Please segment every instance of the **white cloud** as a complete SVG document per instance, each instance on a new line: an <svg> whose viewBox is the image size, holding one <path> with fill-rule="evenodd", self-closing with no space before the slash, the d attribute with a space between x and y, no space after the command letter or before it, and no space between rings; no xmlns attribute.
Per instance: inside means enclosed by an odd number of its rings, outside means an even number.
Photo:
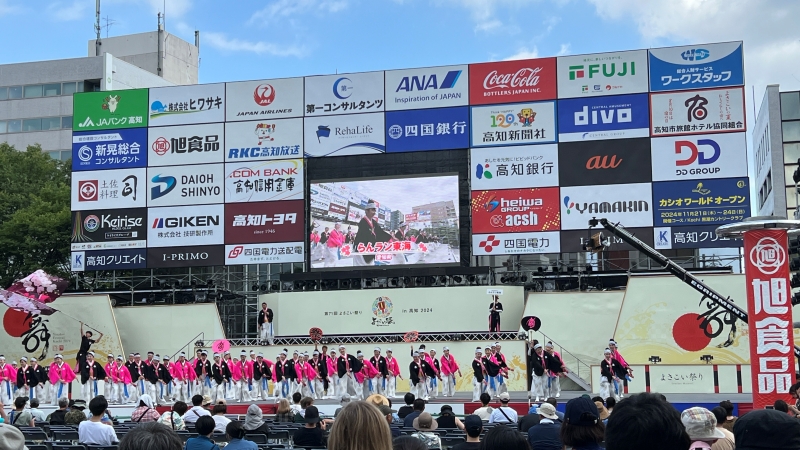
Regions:
<svg viewBox="0 0 800 450"><path fill-rule="evenodd" d="M261 41L251 41L232 38L228 38L224 33L212 32L201 33L202 44L207 44L222 51L233 52L247 52L252 53L286 57L286 56L303 57L307 52L306 48L293 45L283 45Z"/></svg>
<svg viewBox="0 0 800 450"><path fill-rule="evenodd" d="M538 53L538 49L534 46L532 51L525 47L520 48L517 53L506 58L503 59L507 61L512 60L533 59L538 58L539 54Z"/></svg>
<svg viewBox="0 0 800 450"><path fill-rule="evenodd" d="M249 22L267 21L281 17L285 18L294 15L309 12L335 13L345 9L349 6L348 0L278 0L254 14Z"/></svg>
<svg viewBox="0 0 800 450"><path fill-rule="evenodd" d="M146 0L150 5L152 10L156 12L166 12L166 19L182 17L191 8L192 4L191 0Z"/></svg>
<svg viewBox="0 0 800 450"><path fill-rule="evenodd" d="M565 44L561 44L560 49L557 54L557 56L562 56L569 55L571 52L571 46L570 42Z"/></svg>
<svg viewBox="0 0 800 450"><path fill-rule="evenodd" d="M55 21L72 21L81 19L86 17L85 13L87 9L88 3L84 1L75 0L71 4L63 2L56 2L47 6L46 11Z"/></svg>
<svg viewBox="0 0 800 450"><path fill-rule="evenodd" d="M0 0L0 17L10 14L20 12L20 7L16 6L9 5L7 0Z"/></svg>

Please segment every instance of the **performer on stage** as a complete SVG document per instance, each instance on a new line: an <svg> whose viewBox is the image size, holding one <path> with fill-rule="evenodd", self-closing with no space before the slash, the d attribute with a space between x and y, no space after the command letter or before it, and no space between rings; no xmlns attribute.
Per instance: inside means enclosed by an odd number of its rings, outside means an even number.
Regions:
<svg viewBox="0 0 800 450"><path fill-rule="evenodd" d="M362 351L357 351L357 360L362 364L362 368L359 372L354 372L357 384L356 389L357 391L356 396L359 401L365 399L374 393L375 387L373 383L373 378L380 372L371 364L369 360L365 360Z"/></svg>
<svg viewBox="0 0 800 450"><path fill-rule="evenodd" d="M75 380L75 374L69 364L65 363L61 354L54 355L54 361L49 368L49 378L51 386L51 404L57 407L59 399L67 397L68 389L68 384ZM0 355L0 364L5 361Z"/></svg>
<svg viewBox="0 0 800 450"><path fill-rule="evenodd" d="M172 377L169 365L169 357L165 356L161 359L160 355L156 355L153 361L153 371L156 377L156 404L166 404L172 402Z"/></svg>
<svg viewBox="0 0 800 450"><path fill-rule="evenodd" d="M337 359L335 350L330 350L327 360L327 373L328 375L326 393L326 398L331 399L335 399L338 391L339 377L338 379L337 367L336 363Z"/></svg>
<svg viewBox="0 0 800 450"><path fill-rule="evenodd" d="M157 375L154 370L154 360L155 354L150 350L147 354L147 358L144 362L142 366L144 369L144 375L145 381L144 383L147 395L150 395L151 399L159 399L156 393Z"/></svg>
<svg viewBox="0 0 800 450"><path fill-rule="evenodd" d="M548 378L546 368L546 361L542 345L538 341L528 342L529 350L529 355L532 350L531 360L532 368L531 397L535 397L535 402L548 398L549 394L547 387Z"/></svg>
<svg viewBox="0 0 800 450"><path fill-rule="evenodd" d="M508 392L508 388L507 383L504 381L509 378L508 371L514 371L514 369L508 366L506 360L505 356L501 352L501 345L498 341L494 344L495 350L495 362L501 367L501 371L498 377L498 395L504 392Z"/></svg>
<svg viewBox="0 0 800 450"><path fill-rule="evenodd" d="M556 398L560 397L560 377L565 375L567 370L559 353L554 351L554 347L551 341L545 345L545 359L548 372L549 395Z"/></svg>
<svg viewBox="0 0 800 450"><path fill-rule="evenodd" d="M486 371L482 361L482 351L479 346L475 351L475 356L471 364L473 372L473 397L472 401L476 402L480 400L480 396L485 390L487 383L486 378Z"/></svg>
<svg viewBox="0 0 800 450"><path fill-rule="evenodd" d="M194 369L191 364L187 361L185 352L180 352L177 362L171 364L171 373L173 380L173 391L175 395L175 400L190 403L192 397L196 391L193 387L196 376Z"/></svg>
<svg viewBox="0 0 800 450"><path fill-rule="evenodd" d="M214 353L213 358L215 363L211 365L211 377L212 375L211 386L212 398L215 404L219 400L225 400L225 385L231 380L231 373L227 363L223 361L218 353Z"/></svg>
<svg viewBox="0 0 800 450"><path fill-rule="evenodd" d="M274 345L274 329L273 324L274 314L272 310L268 307L266 302L262 303L262 308L259 312L258 317L258 322L260 331L261 345Z"/></svg>
<svg viewBox="0 0 800 450"><path fill-rule="evenodd" d="M601 371L600 394L604 399L606 399L613 396L615 400L619 400L620 394L621 394L618 390L620 379L617 375L618 372L624 372L625 369L620 362L613 358L612 352L608 347L604 351L604 358L601 362Z"/></svg>
<svg viewBox="0 0 800 450"><path fill-rule="evenodd" d="M459 377L462 377L460 368L454 356L450 354L449 348L445 346L443 349L443 355L440 359L441 373L442 377L442 395L445 397L454 397L456 388L456 380L455 376L457 372Z"/></svg>
<svg viewBox="0 0 800 450"><path fill-rule="evenodd" d="M253 378L252 365L247 360L247 353L243 349L240 354L239 360L234 363L240 375L240 379L236 385L236 402L248 402L252 401L251 395L253 391Z"/></svg>
<svg viewBox="0 0 800 450"><path fill-rule="evenodd" d="M101 332L97 339L93 339L93 333L89 331L84 332L84 323L80 321L81 327L81 343L77 355L76 359L77 363L75 369L76 373L84 366L83 361L84 362L89 351L92 345L98 342L102 339L103 335Z"/></svg>
<svg viewBox="0 0 800 450"><path fill-rule="evenodd" d="M302 388L301 392L305 398L306 397L315 398L317 390L316 389L315 380L318 375L316 368L312 366L311 361L307 352L304 352L296 368L299 380L302 379Z"/></svg>
<svg viewBox="0 0 800 450"><path fill-rule="evenodd" d="M94 360L94 352L89 351L85 356L85 363L80 367L81 382L82 386L81 391L82 398L87 402L104 392L98 387L98 380L103 380L107 378L106 373L101 364Z"/></svg>
<svg viewBox="0 0 800 450"><path fill-rule="evenodd" d="M617 375L621 380L630 381L633 376L633 371L629 364L625 360L619 351L617 343L614 339L610 339L608 348L612 351L612 357L618 361L624 370L619 371ZM624 396L620 395L620 399ZM622 394L621 389L619 394Z"/></svg>
<svg viewBox="0 0 800 450"><path fill-rule="evenodd" d="M432 358L432 354L435 354L435 350L431 350L430 354L424 352L421 356L421 364L425 374L425 396L422 398L427 401L431 395L436 396L437 382L436 382L439 376L439 371L435 364L436 360ZM423 345L420 349L424 350Z"/></svg>
<svg viewBox="0 0 800 450"><path fill-rule="evenodd" d="M28 363L27 358L23 356L20 360L20 366L18 370L17 377L15 381L19 397L36 398L31 394L35 392L35 388L38 384L38 379L35 371Z"/></svg>
<svg viewBox="0 0 800 450"><path fill-rule="evenodd" d="M231 373L231 378L228 379L225 384L225 399L233 401L236 396L234 387L235 383L233 378L234 372L236 369L234 366L234 361L232 358L230 351L224 351L222 358L223 362L227 365L228 368Z"/></svg>
<svg viewBox="0 0 800 450"><path fill-rule="evenodd" d="M107 400L109 404L114 403L113 398L113 393L114 383L110 379L111 376L110 371L114 363L114 354L107 354L107 361L105 366L104 366L107 376L104 383L104 392L103 394Z"/></svg>
<svg viewBox="0 0 800 450"><path fill-rule="evenodd" d="M327 380L327 363L320 358L321 355L319 351L314 350L312 359L309 360L307 364L314 370L315 375L312 381L312 394L314 399L322 399L326 396L324 394L325 384L324 380Z"/></svg>
<svg viewBox="0 0 800 450"><path fill-rule="evenodd" d="M503 311L502 305L499 301L499 295L493 295L493 301L489 307L489 333L500 333L500 315Z"/></svg>
<svg viewBox="0 0 800 450"><path fill-rule="evenodd" d="M341 223L337 222L329 235L325 245L324 267L335 267L340 257L339 251L344 242L345 237L341 230Z"/></svg>
<svg viewBox="0 0 800 450"><path fill-rule="evenodd" d="M272 365L271 361L265 360L262 353L257 353L256 361L253 367L253 394L252 396L254 401L262 400L266 400L270 397L268 380L272 377Z"/></svg>
<svg viewBox="0 0 800 450"><path fill-rule="evenodd" d="M288 363L288 364L285 368L284 374L289 380L290 396L297 392L300 392L302 387L298 380L297 366L299 358L299 352L295 349L292 356L292 359Z"/></svg>
<svg viewBox="0 0 800 450"><path fill-rule="evenodd" d="M365 208L365 216L361 218L358 224L358 230L353 243L356 247L356 251L359 244L374 246L375 242L388 242L392 240L392 236L381 228L376 218L377 206L373 203L368 203ZM362 266L375 265L375 255L354 255L353 262L355 266Z"/></svg>
<svg viewBox="0 0 800 450"><path fill-rule="evenodd" d="M429 377L429 395L433 397L434 399L438 397L440 384L442 380L441 375L441 366L439 361L436 357L437 353L435 349L431 349L426 360L431 366L433 370L434 374Z"/></svg>
<svg viewBox="0 0 800 450"><path fill-rule="evenodd" d="M427 377L425 368L430 366L420 357L419 351L412 354L413 359L409 366L409 378L411 382L411 393L415 395L416 398L423 399L427 396L427 382L426 377Z"/></svg>
<svg viewBox="0 0 800 450"><path fill-rule="evenodd" d="M132 364L128 366L134 387L132 391L131 399L135 404L141 396L147 394L144 379L144 368L145 364L141 359L139 352L134 353L134 360Z"/></svg>
<svg viewBox="0 0 800 450"><path fill-rule="evenodd" d="M129 388L132 384L131 376L128 367L123 362L122 356L118 355L115 362L109 364L106 368L107 380L105 385L112 385L111 395L108 402L119 404L130 403L131 391Z"/></svg>
<svg viewBox="0 0 800 450"><path fill-rule="evenodd" d="M482 359L483 367L484 365L487 384L486 392L493 398L498 395L497 391L498 387L496 384L497 377L500 372L500 366L495 361L494 355L492 354L491 347L488 346L484 348L485 353Z"/></svg>
<svg viewBox="0 0 800 450"><path fill-rule="evenodd" d="M44 404L48 402L49 396L49 386L45 383L49 383L48 368L38 364L37 358L31 358L31 364L34 370L38 383L35 389L35 396L40 402L40 404Z"/></svg>
<svg viewBox="0 0 800 450"><path fill-rule="evenodd" d="M274 396L277 400L290 398L292 394L290 387L290 381L286 373L290 363L287 359L287 355L286 351L282 351L278 356L278 360L276 360L275 367L273 372Z"/></svg>
<svg viewBox="0 0 800 450"><path fill-rule="evenodd" d="M1 405L10 406L13 400L14 388L13 386L16 381L16 374L13 373L13 367L7 364L4 356L0 354L0 400L3 404Z"/></svg>
<svg viewBox="0 0 800 450"><path fill-rule="evenodd" d="M381 349L377 346L373 352L373 357L371 357L369 361L374 368L377 369L378 374L373 377L372 382L376 393L386 396L386 392L389 372L386 359L381 354Z"/></svg>
<svg viewBox="0 0 800 450"><path fill-rule="evenodd" d="M211 380L212 370L211 363L207 358L208 354L206 350L202 350L200 359L196 361L194 366L195 378L195 395L212 396L212 385Z"/></svg>
<svg viewBox="0 0 800 450"><path fill-rule="evenodd" d="M338 377L338 382L336 386L336 395L339 399L343 394L347 394L351 396L357 396L357 389L354 374L362 370L362 363L355 357L347 353L344 345L339 345L340 356L336 359L336 366Z"/></svg>
<svg viewBox="0 0 800 450"><path fill-rule="evenodd" d="M393 357L393 353L391 348L387 348L386 353L386 358L387 372L385 396L388 398L397 398L396 390L397 382L397 378L403 379L397 359Z"/></svg>

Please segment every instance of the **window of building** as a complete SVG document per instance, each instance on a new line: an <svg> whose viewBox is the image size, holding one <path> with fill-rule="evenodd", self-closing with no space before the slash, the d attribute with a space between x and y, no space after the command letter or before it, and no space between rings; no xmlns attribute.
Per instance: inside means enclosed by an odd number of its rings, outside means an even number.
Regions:
<svg viewBox="0 0 800 450"><path fill-rule="evenodd" d="M42 123L41 126L43 130L56 130L61 128L62 117L50 117L41 119Z"/></svg>
<svg viewBox="0 0 800 450"><path fill-rule="evenodd" d="M60 82L57 84L47 84L43 85L43 92L44 96L60 96L62 91Z"/></svg>
<svg viewBox="0 0 800 450"><path fill-rule="evenodd" d="M796 162L800 157L800 143L783 143L784 157L786 162Z"/></svg>
<svg viewBox="0 0 800 450"><path fill-rule="evenodd" d="M800 92L788 92L780 94L781 106L781 112L782 120L800 120Z"/></svg>
<svg viewBox="0 0 800 450"><path fill-rule="evenodd" d="M66 129L71 129L72 127L73 117L71 116L64 116L61 118L62 120L61 128Z"/></svg>
<svg viewBox="0 0 800 450"><path fill-rule="evenodd" d="M786 165L784 166L785 176L785 181L788 185L793 183L793 175L798 166L795 164L791 165Z"/></svg>
<svg viewBox="0 0 800 450"><path fill-rule="evenodd" d="M47 154L53 159L61 161L66 161L70 159L71 159L71 151L69 150L57 150L53 151L48 151Z"/></svg>
<svg viewBox="0 0 800 450"><path fill-rule="evenodd" d="M24 98L33 98L42 97L43 93L43 85L30 85L28 86L24 86Z"/></svg>
<svg viewBox="0 0 800 450"><path fill-rule="evenodd" d="M7 131L7 125L6 121L0 121L0 133L6 133Z"/></svg>
<svg viewBox="0 0 800 450"><path fill-rule="evenodd" d="M8 87L8 99L21 99L22 97L22 87L20 86L10 86L12 87Z"/></svg>
<svg viewBox="0 0 800 450"><path fill-rule="evenodd" d="M42 128L42 119L24 119L22 122L22 127L23 131L40 131Z"/></svg>
<svg viewBox="0 0 800 450"><path fill-rule="evenodd" d="M792 122L782 122L783 142L800 141L800 121L796 121Z"/></svg>
<svg viewBox="0 0 800 450"><path fill-rule="evenodd" d="M786 203L788 208L796 208L797 206L796 196L795 192L795 188L793 186L791 187L787 187L786 190Z"/></svg>
<svg viewBox="0 0 800 450"><path fill-rule="evenodd" d="M65 129L71 129L72 123L72 116L54 116L56 117L34 118L9 120L5 121L0 121L0 133L13 133L35 131L42 131Z"/></svg>
<svg viewBox="0 0 800 450"><path fill-rule="evenodd" d="M12 133L21 132L22 128L22 125L21 120L10 120L8 121L7 122L7 131L8 133Z"/></svg>
<svg viewBox="0 0 800 450"><path fill-rule="evenodd" d="M65 95L71 95L78 91L76 91L76 84L75 82L71 82L69 83L62 83L62 94Z"/></svg>
<svg viewBox="0 0 800 450"><path fill-rule="evenodd" d="M0 100L7 100L8 96L8 88L6 87L0 87Z"/></svg>

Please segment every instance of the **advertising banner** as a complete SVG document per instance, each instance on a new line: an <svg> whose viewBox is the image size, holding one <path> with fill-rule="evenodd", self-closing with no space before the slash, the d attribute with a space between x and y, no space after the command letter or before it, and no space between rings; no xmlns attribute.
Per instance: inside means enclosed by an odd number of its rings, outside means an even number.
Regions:
<svg viewBox="0 0 800 450"><path fill-rule="evenodd" d="M304 119L304 127L305 157L339 156L359 154L385 153L385 122L383 113L375 113L373 114L343 115L337 116L308 118Z"/></svg>
<svg viewBox="0 0 800 450"><path fill-rule="evenodd" d="M192 246L200 242L209 245L224 243L224 205L218 204L216 205L207 205L200 208L193 206L186 206L148 209L148 247L163 247Z"/></svg>
<svg viewBox="0 0 800 450"><path fill-rule="evenodd" d="M475 64L469 65L470 105L476 105L532 101L556 99L557 95L556 86L556 58L541 58L539 59L503 61Z"/></svg>
<svg viewBox="0 0 800 450"><path fill-rule="evenodd" d="M488 146L501 146L525 144L538 144L556 142L557 135L555 113L555 102L539 102L533 103L484 106L471 108L471 141L473 147Z"/></svg>
<svg viewBox="0 0 800 450"><path fill-rule="evenodd" d="M516 189L471 192L472 234L487 233L508 233L558 230L560 225L559 187Z"/></svg>
<svg viewBox="0 0 800 450"><path fill-rule="evenodd" d="M720 225L740 221L750 216L750 188L747 178L727 178L684 181L662 182L653 183L654 220L655 226Z"/></svg>
<svg viewBox="0 0 800 450"><path fill-rule="evenodd" d="M792 292L789 283L788 235L786 230L776 229L747 230L744 234L744 255L747 292L748 331L750 347L753 401L753 407L760 409L768 405L773 405L776 400L785 398L789 393L789 389L795 382L795 361L793 340Z"/></svg>
<svg viewBox="0 0 800 450"><path fill-rule="evenodd" d="M233 244L270 243L304 241L305 211L305 202L301 200L287 200L285 201L278 201L254 203L231 203L225 205L225 244Z"/></svg>
<svg viewBox="0 0 800 450"><path fill-rule="evenodd" d="M558 97L562 98L613 95L648 92L647 50L631 51L557 57L558 85Z"/></svg>
<svg viewBox="0 0 800 450"><path fill-rule="evenodd" d="M648 93L619 96L612 96L597 98L581 98L562 100L558 100L558 113L559 141L564 142L645 137L650 137L650 126L649 119L650 115Z"/></svg>
<svg viewBox="0 0 800 450"><path fill-rule="evenodd" d="M716 133L746 130L743 87L702 91L686 91L657 94L651 94L651 136L656 137L676 135Z"/></svg>
<svg viewBox="0 0 800 450"><path fill-rule="evenodd" d="M475 256L498 255L521 254L536 254L561 253L560 236L558 231L545 231L543 232L475 234L472 235L472 254Z"/></svg>
<svg viewBox="0 0 800 450"><path fill-rule="evenodd" d="M384 71L305 77L305 116L333 115L377 112L384 111Z"/></svg>
<svg viewBox="0 0 800 450"><path fill-rule="evenodd" d="M258 202L262 201L304 199L304 182L303 159L264 161L225 163L225 202Z"/></svg>
<svg viewBox="0 0 800 450"><path fill-rule="evenodd" d="M148 89L136 89L131 90L73 93L73 132L113 129L148 127Z"/></svg>
<svg viewBox="0 0 800 450"><path fill-rule="evenodd" d="M716 232L717 225L704 225L699 226L674 227L658 227L654 228L654 249L706 248L728 248L741 247L744 242L740 239L734 239L718 237Z"/></svg>
<svg viewBox="0 0 800 450"><path fill-rule="evenodd" d="M227 122L296 117L303 117L304 81L302 77L292 78L236 82L225 84L226 94L226 112L225 117Z"/></svg>
<svg viewBox="0 0 800 450"><path fill-rule="evenodd" d="M148 167L147 174L148 206L170 206L224 203L224 163L168 167Z"/></svg>
<svg viewBox="0 0 800 450"><path fill-rule="evenodd" d="M471 170L471 190L478 190L558 186L558 144L553 144L538 145L484 148L476 148L470 149Z"/></svg>
<svg viewBox="0 0 800 450"><path fill-rule="evenodd" d="M99 250L72 252L73 265L80 261L80 255L83 255L84 265L83 271L116 270L122 270L141 269L146 267L146 254L147 250L145 248L125 249L120 248L112 250Z"/></svg>
<svg viewBox="0 0 800 450"><path fill-rule="evenodd" d="M149 89L149 126L155 126L225 122L225 83L208 84L162 87Z"/></svg>
<svg viewBox="0 0 800 450"><path fill-rule="evenodd" d="M469 106L460 107L390 112L386 112L386 152L394 152L426 151L465 148L469 147Z"/></svg>
<svg viewBox="0 0 800 450"><path fill-rule="evenodd" d="M304 242L287 242L285 243L245 244L235 245L225 245L225 252L226 256L225 263L227 265L261 264L276 263L303 263L305 258Z"/></svg>
<svg viewBox="0 0 800 450"><path fill-rule="evenodd" d="M129 208L146 207L145 177L146 169L142 168L132 169L106 170L73 172L71 180L71 211L83 210Z"/></svg>
<svg viewBox="0 0 800 450"><path fill-rule="evenodd" d="M602 140L562 143L558 145L559 159L562 163L559 167L560 186L575 186L651 182L651 173L647 168L651 166L651 157L650 138L633 138L635 139Z"/></svg>
<svg viewBox="0 0 800 450"><path fill-rule="evenodd" d="M169 247L155 248L149 248L147 251L147 264L148 268L163 268L201 266L219 266L224 265L225 261L224 251L225 251L224 245L206 245L204 246Z"/></svg>
<svg viewBox="0 0 800 450"><path fill-rule="evenodd" d="M385 72L385 95L387 111L436 108L468 105L469 87L469 70L467 65L459 65L388 71Z"/></svg>
<svg viewBox="0 0 800 450"><path fill-rule="evenodd" d="M148 154L149 166L168 166L194 164L215 163L223 163L224 147L224 124L220 123L184 126L152 127L148 129Z"/></svg>
<svg viewBox="0 0 800 450"><path fill-rule="evenodd" d="M747 147L745 133L726 133L700 136L689 136L658 138L652 139L652 172L654 181L689 180L713 177L718 178L747 177Z"/></svg>
<svg viewBox="0 0 800 450"><path fill-rule="evenodd" d="M592 186L561 187L561 194L562 200L561 205L562 211L561 216L562 230L587 229L589 220L593 218L605 218L614 223L618 222L627 227L649 227L653 226L652 187L650 183L639 183L635 184L624 184Z"/></svg>
<svg viewBox="0 0 800 450"><path fill-rule="evenodd" d="M742 42L734 42L677 47L650 49L649 51L650 91L666 91L742 85L744 81L744 76Z"/></svg>
<svg viewBox="0 0 800 450"><path fill-rule="evenodd" d="M72 156L72 171L147 167L147 153L145 149L147 142L147 128L135 128L108 131L73 133Z"/></svg>
<svg viewBox="0 0 800 450"><path fill-rule="evenodd" d="M296 119L288 119L266 120L251 122L237 122L225 124L226 135L225 148L225 161L229 162L242 161L271 160L303 157L303 118Z"/></svg>
<svg viewBox="0 0 800 450"><path fill-rule="evenodd" d="M588 220L584 229L561 231L560 235L562 252L585 252L588 241L593 235L599 232L602 233L602 240L608 251L632 251L636 249L617 237L601 228L588 229ZM631 228L625 227L627 231L650 246L653 246L653 229L649 227L635 227Z"/></svg>
<svg viewBox="0 0 800 450"><path fill-rule="evenodd" d="M124 209L72 211L72 225L71 250L91 250L125 248L146 248L147 226L146 228L147 214L146 208L130 208Z"/></svg>

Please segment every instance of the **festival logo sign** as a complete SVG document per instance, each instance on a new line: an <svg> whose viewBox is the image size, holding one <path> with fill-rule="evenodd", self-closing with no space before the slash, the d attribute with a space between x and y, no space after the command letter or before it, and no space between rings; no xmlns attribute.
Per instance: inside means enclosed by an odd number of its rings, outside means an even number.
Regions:
<svg viewBox="0 0 800 450"><path fill-rule="evenodd" d="M471 195L472 227L473 234L488 233L507 233L558 230L560 225L559 191L557 187L541 188L515 189L486 191L472 191Z"/></svg>
<svg viewBox="0 0 800 450"><path fill-rule="evenodd" d="M225 118L225 83L209 84L162 87L149 89L149 126L176 125L223 122Z"/></svg>
<svg viewBox="0 0 800 450"><path fill-rule="evenodd" d="M166 166L211 163L223 163L223 151L225 139L224 134L224 125L220 123L198 125L162 127L152 127L148 129L148 156L150 166Z"/></svg>
<svg viewBox="0 0 800 450"><path fill-rule="evenodd" d="M147 142L147 128L136 128L134 129L122 129L110 131L101 131L73 133L72 156L72 171L147 167L147 153L145 149Z"/></svg>
<svg viewBox="0 0 800 450"><path fill-rule="evenodd" d="M473 64L469 65L470 104L475 105L505 103L555 99L557 95L556 88L556 58L540 58L542 59L519 60Z"/></svg>
<svg viewBox="0 0 800 450"><path fill-rule="evenodd" d="M303 117L303 77L294 78L263 80L226 83L226 121L230 122L295 117Z"/></svg>
<svg viewBox="0 0 800 450"><path fill-rule="evenodd" d="M532 103L471 107L472 147L491 146L500 146L549 143L556 142L557 135L555 113L555 102L540 102Z"/></svg>

